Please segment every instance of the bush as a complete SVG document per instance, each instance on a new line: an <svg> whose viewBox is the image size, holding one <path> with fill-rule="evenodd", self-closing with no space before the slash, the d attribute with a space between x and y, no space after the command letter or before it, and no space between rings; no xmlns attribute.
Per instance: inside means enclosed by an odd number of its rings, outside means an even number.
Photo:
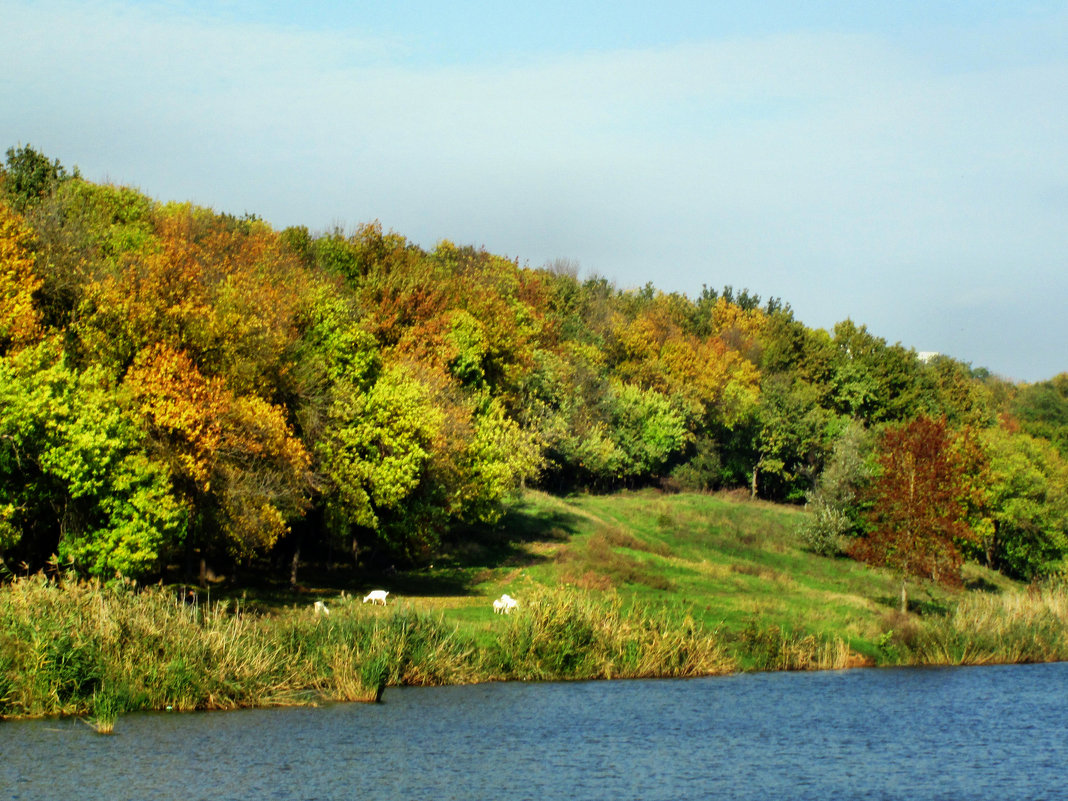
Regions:
<svg viewBox="0 0 1068 801"><path fill-rule="evenodd" d="M843 549L843 539L853 528L853 522L843 510L827 503L820 498L809 504L810 516L803 521L798 530L798 534L804 547L817 554L830 557L839 555Z"/></svg>

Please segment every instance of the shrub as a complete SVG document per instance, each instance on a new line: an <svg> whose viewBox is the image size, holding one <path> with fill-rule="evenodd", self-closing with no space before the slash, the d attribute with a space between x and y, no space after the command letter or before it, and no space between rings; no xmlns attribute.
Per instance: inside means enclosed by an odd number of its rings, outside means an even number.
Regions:
<svg viewBox="0 0 1068 801"><path fill-rule="evenodd" d="M831 557L839 555L842 551L843 539L853 528L853 522L843 510L826 502L820 497L809 504L810 515L799 525L798 534L804 547L816 554Z"/></svg>

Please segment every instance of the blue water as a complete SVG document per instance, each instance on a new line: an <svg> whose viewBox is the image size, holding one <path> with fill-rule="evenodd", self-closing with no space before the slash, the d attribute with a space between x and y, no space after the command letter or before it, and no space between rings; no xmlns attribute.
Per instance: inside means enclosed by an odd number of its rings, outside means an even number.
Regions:
<svg viewBox="0 0 1068 801"><path fill-rule="evenodd" d="M98 736L78 720L0 723L0 799L183 799L300 799L498 799L593 799L821 799L1068 799L1068 664L972 668L857 670L842 672L744 675L696 680L629 681L562 684L499 684L463 687L387 690L382 704L187 714L137 714L120 717L113 736Z"/></svg>

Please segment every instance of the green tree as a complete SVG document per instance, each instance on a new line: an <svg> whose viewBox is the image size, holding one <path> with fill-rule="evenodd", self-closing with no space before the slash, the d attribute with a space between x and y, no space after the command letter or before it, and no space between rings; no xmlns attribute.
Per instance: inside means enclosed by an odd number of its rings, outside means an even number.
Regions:
<svg viewBox="0 0 1068 801"><path fill-rule="evenodd" d="M920 365L914 353L905 349L899 344L888 346L884 340L871 334L864 326L858 327L849 319L835 325L833 340L838 352L831 381L834 407L837 412L858 418L870 425L882 422L907 420L921 410L919 406L919 387Z"/></svg>
<svg viewBox="0 0 1068 801"><path fill-rule="evenodd" d="M862 532L863 523L860 499L872 472L870 461L872 447L870 434L859 421L849 420L834 441L832 453L812 490L806 497L809 515L798 529L802 540L816 553L832 557L842 551L845 542Z"/></svg>
<svg viewBox="0 0 1068 801"><path fill-rule="evenodd" d="M643 390L632 385L614 383L612 387L612 415L610 435L620 456L616 468L618 479L646 479L660 474L671 458L682 453L691 438L681 412L672 406L668 398L652 390Z"/></svg>
<svg viewBox="0 0 1068 801"><path fill-rule="evenodd" d="M1002 426L983 431L982 441L989 460L988 485L988 507L991 524L980 545L988 565L1017 578L1028 580L1056 571L1068 553L1068 462L1045 440L1022 433L1014 433Z"/></svg>
<svg viewBox="0 0 1068 801"><path fill-rule="evenodd" d="M170 471L147 453L145 433L122 406L119 393L107 372L95 367L76 373L66 363L54 337L0 361L0 526L1 548L18 547L27 562L39 565L53 553L85 573L106 578L119 574L137 577L153 571L184 535L188 511L173 492Z"/></svg>
<svg viewBox="0 0 1068 801"><path fill-rule="evenodd" d="M754 453L751 458L750 489L753 497L760 493L763 497L796 500L811 488L828 450L827 430L831 415L816 403L816 393L811 385L796 380L789 374L782 373L768 376L763 381L760 402L748 431Z"/></svg>
<svg viewBox="0 0 1068 801"><path fill-rule="evenodd" d="M321 468L333 487L330 501L337 515L357 527L378 531L382 514L400 510L422 481L433 443L443 423L441 412L434 407L429 392L420 382L412 380L406 369L387 369L365 392L350 382L336 386L323 431L315 448Z"/></svg>
<svg viewBox="0 0 1068 801"><path fill-rule="evenodd" d="M968 425L989 426L995 423L994 404L990 388L964 363L940 354L924 364L920 376L921 393L925 396L926 413L931 416L945 416L950 424L955 426Z"/></svg>
<svg viewBox="0 0 1068 801"><path fill-rule="evenodd" d="M70 177L58 159L51 160L30 146L30 145L9 148L6 152L5 166L2 171L2 188L10 200L12 206L18 211L23 211L31 204L48 195L63 181Z"/></svg>
<svg viewBox="0 0 1068 801"><path fill-rule="evenodd" d="M1045 438L1055 445L1063 457L1068 458L1068 373L1062 373L1049 380L1023 386L1009 406L1011 414L1018 419L1022 428L1033 436Z"/></svg>

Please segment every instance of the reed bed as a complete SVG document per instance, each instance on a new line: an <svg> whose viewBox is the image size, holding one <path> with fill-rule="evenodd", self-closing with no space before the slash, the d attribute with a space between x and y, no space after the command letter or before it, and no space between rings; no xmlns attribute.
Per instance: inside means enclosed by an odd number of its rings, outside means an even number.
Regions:
<svg viewBox="0 0 1068 801"><path fill-rule="evenodd" d="M660 610L639 606L625 609L622 599L613 594L599 597L572 588L536 590L526 601L520 613L511 617L496 644L483 657L484 672L493 678L523 680L635 678L648 677L683 677L729 673L735 669L735 664L715 633L697 625L691 617L674 618Z"/></svg>
<svg viewBox="0 0 1068 801"><path fill-rule="evenodd" d="M734 637L733 645L741 663L748 669L767 671L794 671L844 669L857 662L858 657L841 637L823 637L796 633L779 626L760 626L756 620L752 621Z"/></svg>
<svg viewBox="0 0 1068 801"><path fill-rule="evenodd" d="M532 592L515 615L493 618L494 634L484 646L442 618L401 605L388 609L368 607L349 599L332 602L330 616L317 616L309 609L291 609L274 616L249 614L236 605L186 606L165 588L109 587L77 580L56 582L37 576L17 580L0 590L0 717L80 715L98 731L110 731L121 712L149 709L212 709L341 701L376 701L387 686L455 684L489 680L610 678L711 675L736 669L714 632L703 629L687 616L671 616L646 608L626 608L617 596L603 598L574 589Z"/></svg>
<svg viewBox="0 0 1068 801"><path fill-rule="evenodd" d="M686 610L629 602L616 593L592 593L576 587L530 587L516 612L465 628L402 603L387 608L366 606L348 597L331 601L331 615L317 616L310 605L269 614L252 614L237 604L185 605L174 591L33 576L0 587L0 717L80 716L99 733L111 732L122 713L135 710L184 710L378 700L387 686L456 684L493 680L553 680L707 676L743 670L835 670L857 664L857 656L840 637L795 633L754 619L741 631L718 631L698 622ZM951 612L941 617L897 616L879 642L883 664L976 664L1068 660L1068 588L1060 583L1018 593L965 595Z"/></svg>
<svg viewBox="0 0 1068 801"><path fill-rule="evenodd" d="M473 669L471 654L453 627L434 617L405 610L374 610L352 602L337 604L329 617L318 617L309 609L292 609L275 616L249 614L231 603L191 606L178 603L175 594L163 588L108 587L76 580L56 582L37 576L19 579L0 590L0 717L83 716L99 731L110 729L121 712L148 709L190 710L315 703L324 700L377 700L386 685L448 683L470 679Z"/></svg>
<svg viewBox="0 0 1068 801"><path fill-rule="evenodd" d="M912 664L937 664L968 665L1062 661L1068 660L1068 585L1059 582L1046 585L1032 586L1021 592L995 594L979 593L964 596L948 616L929 620L906 640L906 661Z"/></svg>

